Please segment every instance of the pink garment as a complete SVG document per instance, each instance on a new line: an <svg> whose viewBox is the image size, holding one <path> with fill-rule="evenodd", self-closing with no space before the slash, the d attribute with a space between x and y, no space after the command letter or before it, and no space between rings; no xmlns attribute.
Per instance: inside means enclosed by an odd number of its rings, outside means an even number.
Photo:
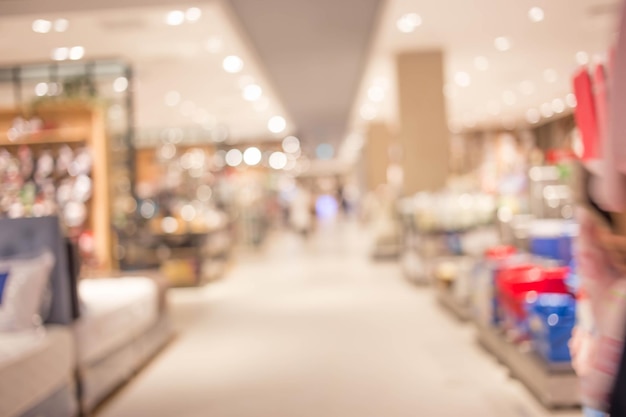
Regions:
<svg viewBox="0 0 626 417"><path fill-rule="evenodd" d="M598 235L600 224L586 209L579 209L578 218L580 225L580 233L577 243L578 272L581 279L583 291L587 294L592 310L594 329L578 329L572 342L573 362L582 383L583 405L600 410L607 410L614 379L618 370L626 331L626 279L610 266L608 255L600 245Z"/></svg>
<svg viewBox="0 0 626 417"><path fill-rule="evenodd" d="M620 27L609 78L610 85L608 86L609 114L606 129L606 137L602 138L604 167L602 174L594 186L598 188L596 194L598 201L604 210L615 212L621 212L626 211L626 85L626 8L623 4L620 20Z"/></svg>

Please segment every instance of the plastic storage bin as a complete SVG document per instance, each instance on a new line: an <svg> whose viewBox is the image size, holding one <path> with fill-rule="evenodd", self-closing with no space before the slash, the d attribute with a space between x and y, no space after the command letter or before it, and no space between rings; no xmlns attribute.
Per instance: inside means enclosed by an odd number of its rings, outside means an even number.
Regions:
<svg viewBox="0 0 626 417"><path fill-rule="evenodd" d="M534 348L546 361L553 363L570 362L571 358L568 343L571 337L572 332L576 319L576 301L570 294L542 294L537 297L536 301L528 304L529 320L531 334Z"/></svg>

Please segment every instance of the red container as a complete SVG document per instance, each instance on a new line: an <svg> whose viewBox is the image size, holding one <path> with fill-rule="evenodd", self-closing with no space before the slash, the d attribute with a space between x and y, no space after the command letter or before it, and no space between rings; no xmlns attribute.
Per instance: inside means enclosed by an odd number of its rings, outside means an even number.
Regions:
<svg viewBox="0 0 626 417"><path fill-rule="evenodd" d="M568 267L550 268L546 268L530 264L524 264L502 269L497 277L497 288L500 301L506 321L515 325L526 320L526 314L525 305L527 298L537 294L548 293L568 293L567 287L565 281L568 271Z"/></svg>
<svg viewBox="0 0 626 417"><path fill-rule="evenodd" d="M513 255L517 252L516 248L512 246L497 246L488 249L485 253L485 257L489 260L501 260L509 257Z"/></svg>

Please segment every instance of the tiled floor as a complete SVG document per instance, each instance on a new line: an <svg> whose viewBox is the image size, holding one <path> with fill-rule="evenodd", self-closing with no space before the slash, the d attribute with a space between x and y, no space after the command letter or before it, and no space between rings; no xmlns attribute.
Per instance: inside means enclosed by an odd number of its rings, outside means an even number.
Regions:
<svg viewBox="0 0 626 417"><path fill-rule="evenodd" d="M522 386L508 377L506 371L475 345L471 327L460 325L439 309L431 290L414 288L404 280L398 266L393 263L371 263L367 256L368 238L352 224L323 229L307 241L289 234L276 235L262 253L241 256L236 267L226 279L202 289L172 291L172 313L180 331L178 339L144 372L105 407L102 417L436 417L544 417L553 415L538 405ZM578 417L580 412L570 411L557 415Z"/></svg>

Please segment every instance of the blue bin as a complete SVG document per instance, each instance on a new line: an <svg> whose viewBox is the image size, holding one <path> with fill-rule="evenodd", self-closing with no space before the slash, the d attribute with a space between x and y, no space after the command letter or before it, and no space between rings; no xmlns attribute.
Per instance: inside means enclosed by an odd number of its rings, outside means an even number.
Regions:
<svg viewBox="0 0 626 417"><path fill-rule="evenodd" d="M565 294L540 294L536 301L528 305L529 315L529 328L535 350L548 362L556 363L569 362L571 358L568 344L576 321L576 314L575 316L576 304L575 300L572 296Z"/></svg>

